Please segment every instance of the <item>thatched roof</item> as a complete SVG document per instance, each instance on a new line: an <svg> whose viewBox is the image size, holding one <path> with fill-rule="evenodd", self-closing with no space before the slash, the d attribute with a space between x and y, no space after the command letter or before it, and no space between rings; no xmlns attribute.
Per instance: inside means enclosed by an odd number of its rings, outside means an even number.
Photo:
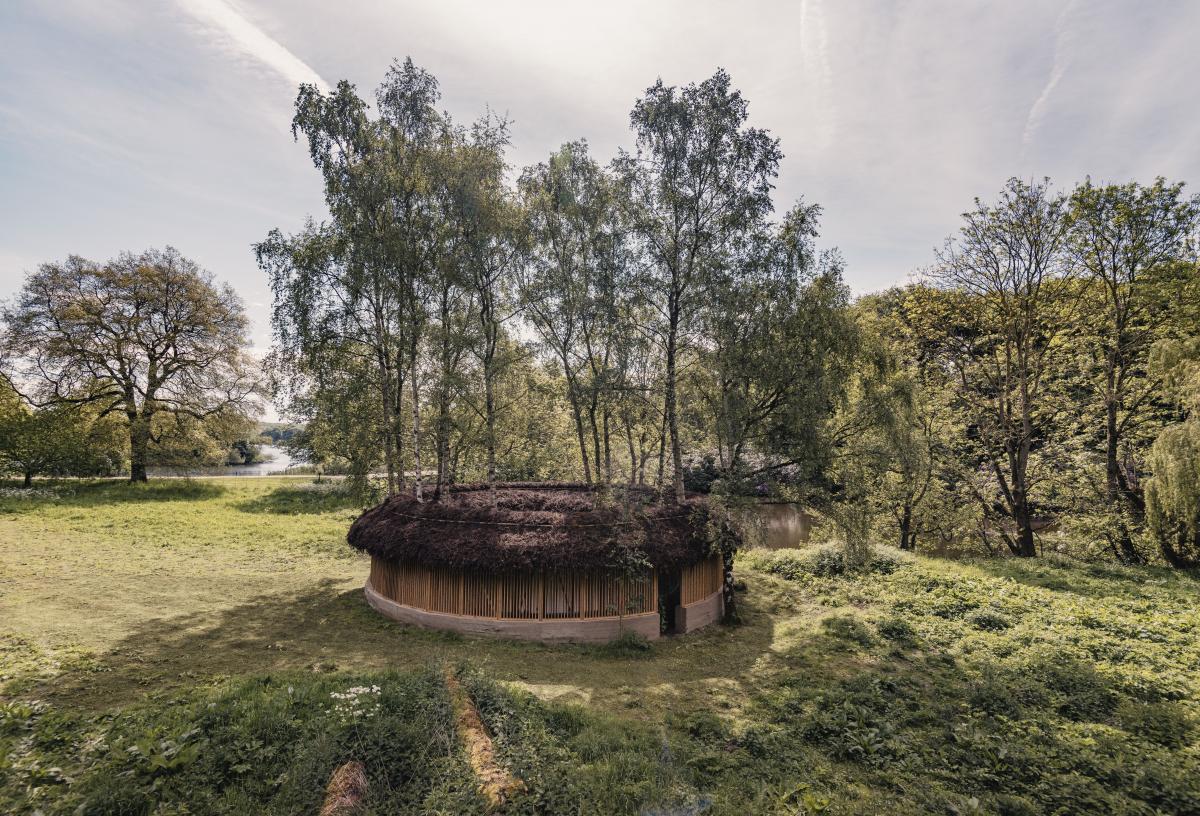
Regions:
<svg viewBox="0 0 1200 816"><path fill-rule="evenodd" d="M460 485L443 492L441 499L418 502L412 495L400 494L367 511L354 522L348 534L349 545L377 557L426 565L498 570L605 569L646 562L662 570L696 562L719 550L736 548L738 540L724 513L717 511L705 497L690 496L679 505L660 502L653 490L613 486L605 496L589 485L556 483L506 483L496 486L494 503L486 485Z"/></svg>

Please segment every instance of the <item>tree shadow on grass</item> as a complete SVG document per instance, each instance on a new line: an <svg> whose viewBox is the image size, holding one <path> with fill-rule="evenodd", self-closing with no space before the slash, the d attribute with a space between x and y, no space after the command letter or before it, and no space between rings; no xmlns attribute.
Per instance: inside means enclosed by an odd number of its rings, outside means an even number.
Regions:
<svg viewBox="0 0 1200 816"><path fill-rule="evenodd" d="M56 480L35 484L32 490L14 487L15 483L0 484L0 513L25 513L47 506L87 507L112 504L210 500L226 494L225 486L208 481L185 479L163 479L141 484L131 484L124 481L105 479L101 480Z"/></svg>
<svg viewBox="0 0 1200 816"><path fill-rule="evenodd" d="M1066 563L1061 560L1050 562L1039 559L998 559L976 558L965 562L994 577L1009 579L1033 588L1092 598L1156 599L1162 597L1164 591L1179 590L1194 592L1197 575L1164 567L1145 567L1127 568L1113 564Z"/></svg>
<svg viewBox="0 0 1200 816"><path fill-rule="evenodd" d="M61 707L101 711L153 696L168 699L179 692L226 676L409 669L444 662L474 666L488 678L521 684L538 694L660 727L676 736L664 750L679 752L671 761L687 767L698 790L718 791L725 812L766 812L802 783L838 799L846 812L954 812L980 799L983 812L1130 812L1132 805L1178 811L1195 764L1179 753L1164 754L1162 729L1183 716L1174 704L1140 702L1081 655L1068 659L1049 641L1027 651L1023 640L1001 633L979 634L997 647L964 652L930 642L892 621L890 628L858 614L813 608L808 616L803 591L752 580L752 591L739 597L746 623L660 641L648 655L625 659L594 647L549 645L466 637L408 627L380 616L367 605L359 587L328 578L300 591L260 595L207 616L183 615L146 621L107 653L37 688L37 696ZM545 706L551 725L568 719L555 702ZM1140 741L1132 751L1124 746L1135 732ZM1182 745L1195 739L1184 729Z"/></svg>
<svg viewBox="0 0 1200 816"><path fill-rule="evenodd" d="M290 515L299 514L319 514L342 510L361 511L374 502L348 491L342 484L333 483L325 485L312 484L278 487L265 494L234 503L234 507L241 512Z"/></svg>
<svg viewBox="0 0 1200 816"><path fill-rule="evenodd" d="M496 679L556 687L577 687L582 699L617 694L619 689L667 689L679 682L740 679L771 648L772 622L763 616L752 624L734 627L712 626L695 634L659 641L648 655L626 656L585 645L557 645L464 636L403 625L376 613L366 602L361 589L331 578L300 592L261 595L208 616L185 615L148 620L109 650L78 670L68 672L40 686L36 693L59 704L97 711L226 676L292 671L369 671L426 665L443 661L467 661L483 667Z"/></svg>

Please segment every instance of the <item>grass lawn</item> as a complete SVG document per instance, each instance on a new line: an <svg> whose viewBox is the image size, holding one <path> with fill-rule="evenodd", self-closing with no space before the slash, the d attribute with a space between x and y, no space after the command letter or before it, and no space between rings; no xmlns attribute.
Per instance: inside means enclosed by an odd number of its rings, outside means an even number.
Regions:
<svg viewBox="0 0 1200 816"><path fill-rule="evenodd" d="M379 813L483 813L457 739L440 669L455 666L475 699L503 762L527 784L507 813L743 814L748 813L1200 813L1200 583L1185 574L1064 563L881 558L870 572L849 577L817 550L743 554L738 561L742 622L639 648L547 646L471 639L405 628L370 611L360 593L368 563L344 545L345 530L360 508L306 478L231 479L63 485L0 496L0 813L315 813L331 770L351 758L365 762L371 782L369 809Z"/></svg>

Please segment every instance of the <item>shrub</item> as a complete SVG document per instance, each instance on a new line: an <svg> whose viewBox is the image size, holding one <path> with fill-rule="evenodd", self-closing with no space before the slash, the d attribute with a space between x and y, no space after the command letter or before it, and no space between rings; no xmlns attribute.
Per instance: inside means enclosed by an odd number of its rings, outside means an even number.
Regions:
<svg viewBox="0 0 1200 816"><path fill-rule="evenodd" d="M801 580L807 576L823 578L839 577L857 571L848 561L842 548L836 545L826 544L798 550L778 550L758 560L759 568L788 580ZM885 550L875 550L865 565L857 569L872 573L885 575L893 573L905 563L897 556Z"/></svg>
<svg viewBox="0 0 1200 816"><path fill-rule="evenodd" d="M600 651L608 656L626 658L636 658L649 656L653 650L653 645L647 638L632 630L624 630L614 639L608 643L598 647Z"/></svg>
<svg viewBox="0 0 1200 816"><path fill-rule="evenodd" d="M852 642L864 647L871 645L874 641L872 634L864 622L855 616L847 615L839 615L826 618L820 623L825 632L841 640Z"/></svg>
<svg viewBox="0 0 1200 816"><path fill-rule="evenodd" d="M1025 672L1011 672L991 666L984 666L981 676L969 685L968 700L971 707L991 715L1016 720L1025 716L1027 709L1043 708L1049 704L1049 693L1038 679Z"/></svg>
<svg viewBox="0 0 1200 816"><path fill-rule="evenodd" d="M968 617L968 622L977 629L984 631L998 632L1010 628L1012 624L1008 618L996 612L985 610L981 610L976 612Z"/></svg>
<svg viewBox="0 0 1200 816"><path fill-rule="evenodd" d="M1138 703L1126 701L1118 709L1117 717L1123 729L1169 749L1179 749L1189 744L1195 729L1194 723L1185 708L1174 702Z"/></svg>
<svg viewBox="0 0 1200 816"><path fill-rule="evenodd" d="M810 742L823 744L836 758L861 762L871 765L883 765L894 759L900 746L895 736L897 726L887 717L892 706L879 681L872 679L850 681L816 699L811 711L800 724L800 735Z"/></svg>
<svg viewBox="0 0 1200 816"><path fill-rule="evenodd" d="M845 574L849 568L845 554L841 549L833 545L826 545L816 549L807 560L807 569L811 574L821 577L839 576Z"/></svg>
<svg viewBox="0 0 1200 816"><path fill-rule="evenodd" d="M876 624L877 632L885 639L902 646L910 646L915 644L917 640L916 630L906 621L899 618L888 618Z"/></svg>
<svg viewBox="0 0 1200 816"><path fill-rule="evenodd" d="M1062 716L1079 721L1106 721L1112 714L1118 700L1106 678L1099 674L1092 664L1071 657L1058 654L1047 654L1030 664L1029 671L1049 689L1058 693L1057 709Z"/></svg>

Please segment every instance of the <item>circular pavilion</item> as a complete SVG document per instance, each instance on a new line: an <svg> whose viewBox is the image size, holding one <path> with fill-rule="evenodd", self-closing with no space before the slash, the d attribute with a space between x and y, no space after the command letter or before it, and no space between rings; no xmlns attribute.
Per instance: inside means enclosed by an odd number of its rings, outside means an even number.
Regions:
<svg viewBox="0 0 1200 816"><path fill-rule="evenodd" d="M371 556L371 571L364 590L369 603L384 615L410 624L474 634L547 641L605 642L628 630L652 640L664 632L687 633L723 617L731 560L739 538L724 513L717 511L705 498L692 495L679 504L660 503L656 492L644 488L617 486L603 490L580 484L506 483L490 488L486 485L461 485L444 489L439 498L419 501L407 493L392 497L358 517L348 533L349 544Z"/></svg>

